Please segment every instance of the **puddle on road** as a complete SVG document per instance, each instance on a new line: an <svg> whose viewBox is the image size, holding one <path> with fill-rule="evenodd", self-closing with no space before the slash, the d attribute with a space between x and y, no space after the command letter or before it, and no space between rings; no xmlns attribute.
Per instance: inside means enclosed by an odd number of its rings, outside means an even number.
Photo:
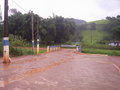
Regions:
<svg viewBox="0 0 120 90"><path fill-rule="evenodd" d="M4 70L15 69L19 69L23 67L21 66L12 66L9 64L3 64L3 66L4 67L0 68L0 70Z"/></svg>
<svg viewBox="0 0 120 90"><path fill-rule="evenodd" d="M4 80L0 81L0 87L5 87L7 85L16 81L19 81L27 77L32 76L32 75L37 73L42 72L48 71L48 70L60 65L63 63L69 62L73 60L73 57L68 58L64 59L63 59L58 62L55 62L45 67L32 69L32 70L22 73L23 74L13 76L6 80ZM4 67L6 68L10 67L8 66L10 65L6 66Z"/></svg>
<svg viewBox="0 0 120 90"><path fill-rule="evenodd" d="M47 57L40 57L40 59L38 55L38 57L34 57L30 59L26 59L23 61L24 60L20 61L12 62L12 64L23 64L28 62L32 62L44 59L45 58Z"/></svg>

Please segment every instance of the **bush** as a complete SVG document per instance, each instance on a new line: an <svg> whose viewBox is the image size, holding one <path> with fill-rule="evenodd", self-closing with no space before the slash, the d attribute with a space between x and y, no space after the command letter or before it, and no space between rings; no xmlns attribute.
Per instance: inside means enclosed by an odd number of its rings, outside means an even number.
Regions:
<svg viewBox="0 0 120 90"><path fill-rule="evenodd" d="M20 37L21 36L10 35L10 45L13 46L20 46L24 47L31 46L28 42Z"/></svg>

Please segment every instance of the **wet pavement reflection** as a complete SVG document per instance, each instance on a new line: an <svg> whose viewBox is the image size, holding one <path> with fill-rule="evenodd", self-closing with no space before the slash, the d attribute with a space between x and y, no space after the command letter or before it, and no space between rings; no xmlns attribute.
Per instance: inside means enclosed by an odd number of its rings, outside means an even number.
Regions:
<svg viewBox="0 0 120 90"><path fill-rule="evenodd" d="M120 57L114 57L105 55L85 54L79 53L75 54L73 49L62 49L62 50L45 54L33 56L34 55L28 56L24 56L15 58L12 58L12 63L8 64L2 64L2 59L0 59L0 90L119 90L120 86L119 87L120 81Z"/></svg>

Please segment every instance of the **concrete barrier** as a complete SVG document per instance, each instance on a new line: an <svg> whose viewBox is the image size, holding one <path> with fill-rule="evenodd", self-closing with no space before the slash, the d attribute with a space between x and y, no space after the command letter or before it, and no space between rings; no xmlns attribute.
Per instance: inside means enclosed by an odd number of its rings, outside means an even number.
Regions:
<svg viewBox="0 0 120 90"><path fill-rule="evenodd" d="M47 52L51 52L60 50L61 47L59 46L47 46Z"/></svg>

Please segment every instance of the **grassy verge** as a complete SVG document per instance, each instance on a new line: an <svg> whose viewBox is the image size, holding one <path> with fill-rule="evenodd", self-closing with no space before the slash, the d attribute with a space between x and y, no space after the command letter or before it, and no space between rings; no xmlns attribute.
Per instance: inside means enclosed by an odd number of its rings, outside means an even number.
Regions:
<svg viewBox="0 0 120 90"><path fill-rule="evenodd" d="M85 48L90 48L99 49L112 50L120 50L120 47L111 46L102 44L82 44L82 47Z"/></svg>
<svg viewBox="0 0 120 90"><path fill-rule="evenodd" d="M11 56L16 56L29 55L36 55L36 49L33 53L32 49L19 48L11 48L10 51ZM39 54L40 53L45 53L47 51L45 50L40 50Z"/></svg>
<svg viewBox="0 0 120 90"><path fill-rule="evenodd" d="M36 55L36 51L35 50L33 54L33 51L31 49L17 48L10 48L10 56L16 56L29 55ZM3 52L2 48L0 48L0 56L2 56ZM41 51L38 53L42 54L40 53L45 53L47 51L45 50L40 50Z"/></svg>
<svg viewBox="0 0 120 90"><path fill-rule="evenodd" d="M101 49L89 48L84 48L82 49L84 53L99 54L105 54L111 56L120 56L120 50L107 50Z"/></svg>
<svg viewBox="0 0 120 90"><path fill-rule="evenodd" d="M63 47L61 48L68 49L76 49L76 47Z"/></svg>

